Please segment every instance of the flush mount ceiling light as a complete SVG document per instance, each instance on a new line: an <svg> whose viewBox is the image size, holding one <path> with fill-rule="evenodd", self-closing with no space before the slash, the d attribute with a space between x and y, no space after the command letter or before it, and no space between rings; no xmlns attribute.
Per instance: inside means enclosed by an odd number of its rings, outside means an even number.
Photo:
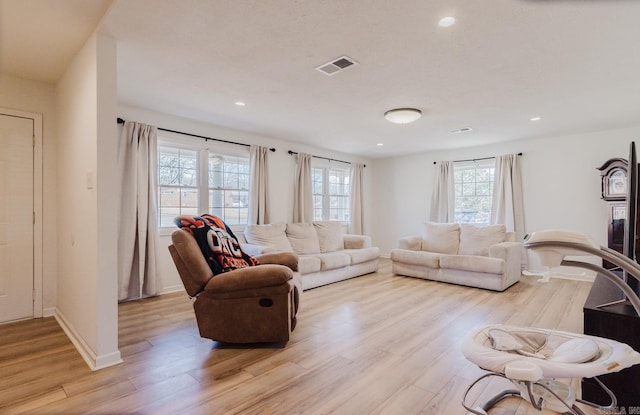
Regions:
<svg viewBox="0 0 640 415"><path fill-rule="evenodd" d="M393 123L400 124L405 124L413 122L420 118L422 114L421 110L413 108L398 108L386 111L384 115L385 119Z"/></svg>

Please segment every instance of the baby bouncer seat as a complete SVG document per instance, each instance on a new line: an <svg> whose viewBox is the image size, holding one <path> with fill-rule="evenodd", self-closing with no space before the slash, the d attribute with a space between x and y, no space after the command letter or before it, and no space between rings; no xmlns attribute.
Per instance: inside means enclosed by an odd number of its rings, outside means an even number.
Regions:
<svg viewBox="0 0 640 415"><path fill-rule="evenodd" d="M484 415L500 401L509 397L522 397L538 410L546 409L560 413L585 415L575 403L581 403L597 408L603 413L614 413L617 403L614 393L598 380L597 376L620 371L640 363L640 354L627 345L611 339L553 330L495 324L477 329L468 335L461 349L467 359L488 372L472 383L464 393L462 404L467 411L477 415ZM637 280L640 275L640 265L607 247L597 247L587 236L567 231L550 230L534 233L526 239L525 248L536 250L545 266L567 265L584 268L598 272L620 288L640 316L640 299L624 281L610 271L593 264L574 261L564 260L564 256L592 254L599 256L619 266ZM556 380L564 378L594 378L612 400L608 406L603 406L577 398L575 391L569 385ZM499 377L511 381L515 388L502 391L480 406L472 408L468 406L467 395L480 381L490 377Z"/></svg>

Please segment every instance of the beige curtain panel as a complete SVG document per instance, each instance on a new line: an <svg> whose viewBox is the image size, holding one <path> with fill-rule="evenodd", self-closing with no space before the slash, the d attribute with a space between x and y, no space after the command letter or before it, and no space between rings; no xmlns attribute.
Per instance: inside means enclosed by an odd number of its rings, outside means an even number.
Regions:
<svg viewBox="0 0 640 415"><path fill-rule="evenodd" d="M296 156L296 170L294 184L294 200L293 223L304 222L313 222L313 202L311 168L311 154L299 153Z"/></svg>
<svg viewBox="0 0 640 415"><path fill-rule="evenodd" d="M455 222L455 216L454 212L455 200L454 165L452 161L436 162L436 172L431 202L430 217L430 222L449 223Z"/></svg>
<svg viewBox="0 0 640 415"><path fill-rule="evenodd" d="M249 208L249 224L269 224L268 199L268 157L269 149L266 147L252 145L250 148L250 185Z"/></svg>
<svg viewBox="0 0 640 415"><path fill-rule="evenodd" d="M495 166L491 221L492 224L504 224L507 231L515 232L518 240L522 240L524 236L524 209L522 185L520 162L520 157L515 154L509 154L496 157Z"/></svg>
<svg viewBox="0 0 640 415"><path fill-rule="evenodd" d="M520 161L520 157L516 154L509 154L496 157L495 164L491 220L491 224L504 224L507 231L516 232L516 241L522 241L525 235L524 208L522 184ZM522 252L522 265L523 269L527 267L527 254L523 247Z"/></svg>
<svg viewBox="0 0 640 415"><path fill-rule="evenodd" d="M156 182L157 168L157 127L126 120L123 126L118 155L118 165L121 187L121 198L118 228L118 297L120 301L150 296L158 294L156 249L157 233L157 205L156 198L157 186Z"/></svg>
<svg viewBox="0 0 640 415"><path fill-rule="evenodd" d="M364 223L363 198L364 200L363 191L363 181L364 165L355 163L351 165L350 178L351 188L350 207L351 217L349 227L349 233L354 234L365 234Z"/></svg>

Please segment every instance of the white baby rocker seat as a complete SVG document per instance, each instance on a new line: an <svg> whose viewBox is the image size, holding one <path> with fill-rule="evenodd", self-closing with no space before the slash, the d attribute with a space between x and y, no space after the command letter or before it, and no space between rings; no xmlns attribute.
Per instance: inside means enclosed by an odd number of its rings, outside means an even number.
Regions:
<svg viewBox="0 0 640 415"><path fill-rule="evenodd" d="M507 397L520 397L528 401L538 410L544 409L576 415L585 415L575 403L579 402L611 413L617 403L615 396L596 376L616 372L640 363L640 354L627 345L611 339L545 329L516 327L498 324L480 328L471 333L463 343L462 350L466 358L481 368L490 372L482 376L472 383L464 394L462 404L465 409L476 415L486 415L488 410ZM610 249L596 246L583 235L571 232L552 230L534 233L528 238L524 247L540 251L542 260L549 263L558 262L563 265L577 266L597 271L622 289L625 295L640 316L640 299L618 276L593 264L564 260L564 255L582 255L586 253L598 255L619 266L636 278L640 273L638 264ZM480 407L470 408L466 402L467 396L472 388L482 380L493 376L509 379L517 389L509 389L501 392ZM595 379L611 398L611 404L605 407L579 399L569 385L557 381L556 378L586 378Z"/></svg>

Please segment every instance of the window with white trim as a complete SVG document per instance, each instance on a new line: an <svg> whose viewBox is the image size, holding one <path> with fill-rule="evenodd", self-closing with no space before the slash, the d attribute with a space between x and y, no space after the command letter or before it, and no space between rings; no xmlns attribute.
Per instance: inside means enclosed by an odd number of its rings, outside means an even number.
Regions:
<svg viewBox="0 0 640 415"><path fill-rule="evenodd" d="M495 166L494 160L483 160L474 162L458 162L454 164L455 202L454 212L455 214L455 222L462 223L471 223L479 225L489 225L491 216L493 189L493 185Z"/></svg>
<svg viewBox="0 0 640 415"><path fill-rule="evenodd" d="M326 220L339 221L344 223L348 223L350 219L350 170L347 168L321 165L317 167L312 167L312 181L314 213L314 221Z"/></svg>
<svg viewBox="0 0 640 415"><path fill-rule="evenodd" d="M249 191L249 157L208 153L208 200L209 212L221 218L229 225L246 225L248 221Z"/></svg>
<svg viewBox="0 0 640 415"><path fill-rule="evenodd" d="M169 140L159 140L158 149L158 222L160 228L170 228L175 226L173 220L178 215L198 215L206 212L219 216L229 225L246 225L248 220L249 176L249 153L245 151L237 151L200 148L195 145L187 145Z"/></svg>

